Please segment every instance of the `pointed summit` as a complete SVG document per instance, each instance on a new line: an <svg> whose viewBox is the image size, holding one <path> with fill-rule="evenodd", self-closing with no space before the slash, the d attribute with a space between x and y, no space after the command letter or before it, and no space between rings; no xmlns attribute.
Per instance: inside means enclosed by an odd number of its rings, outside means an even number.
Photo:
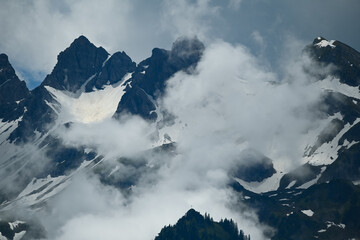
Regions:
<svg viewBox="0 0 360 240"><path fill-rule="evenodd" d="M17 76L14 69L11 65L6 54L0 54L0 119L7 120L13 120L17 118L23 111L22 105L24 99L29 95L29 91L24 81L21 81Z"/></svg>
<svg viewBox="0 0 360 240"><path fill-rule="evenodd" d="M15 73L15 71L11 65L6 54L2 53L1 55L0 53L0 84L6 83L4 82L11 79L16 79L17 77Z"/></svg>
<svg viewBox="0 0 360 240"><path fill-rule="evenodd" d="M61 90L66 90L74 93L81 88L84 83L101 70L103 64L108 57L109 54L101 47L97 47L93 44L84 36L80 36L72 42L70 46L58 55L58 61L51 74L46 77L42 85L45 86L49 86Z"/></svg>
<svg viewBox="0 0 360 240"><path fill-rule="evenodd" d="M318 37L313 40L313 45L317 44L322 41L324 40L328 40L321 36Z"/></svg>
<svg viewBox="0 0 360 240"><path fill-rule="evenodd" d="M80 35L79 37L75 39L71 45L78 45L76 44L80 45L83 45L88 44L86 45L92 44L84 35Z"/></svg>
<svg viewBox="0 0 360 240"><path fill-rule="evenodd" d="M315 60L325 64L332 64L336 66L336 68L333 73L336 76L340 78L340 82L352 86L360 86L360 53L354 49L347 45L339 41L333 40L328 40L323 37L318 37L314 39L313 44L309 45L307 48Z"/></svg>
<svg viewBox="0 0 360 240"><path fill-rule="evenodd" d="M16 74L14 69L10 63L6 54L0 54L0 103L4 103L16 101L20 100L26 97L29 93L29 91L26 86L25 82L20 80Z"/></svg>

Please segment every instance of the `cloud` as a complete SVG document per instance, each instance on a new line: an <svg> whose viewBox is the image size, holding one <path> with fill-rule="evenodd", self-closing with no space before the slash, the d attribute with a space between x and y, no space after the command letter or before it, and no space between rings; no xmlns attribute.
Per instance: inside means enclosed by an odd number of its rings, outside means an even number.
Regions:
<svg viewBox="0 0 360 240"><path fill-rule="evenodd" d="M210 0L201 0L191 1L187 0L171 1L167 0L163 2L165 3L163 20L162 25L164 29L170 31L175 37L184 36L197 36L201 39L206 39L211 29L211 23L214 19L218 17L218 13L219 7L212 5Z"/></svg>
<svg viewBox="0 0 360 240"><path fill-rule="evenodd" d="M252 32L251 36L256 43L262 48L260 49L264 49L266 47L265 42L262 35L261 36L260 32L255 30L255 31Z"/></svg>
<svg viewBox="0 0 360 240"><path fill-rule="evenodd" d="M169 48L176 37L184 35L196 35L204 41L210 42L220 38L232 43L244 43L253 49L257 49L259 45L252 45L250 36L256 30L271 43L267 47L266 55L270 58L278 54L284 34L290 33L309 42L319 35L340 40L358 49L360 36L354 28L343 26L351 26L360 19L356 11L359 7L359 0L349 0L345 5L339 0L331 0L324 4L307 0L290 3L280 0L270 2L262 1L242 1L236 0L222 1L200 0L183 0L177 1L163 0L145 1L141 0L125 1L105 0L100 3L94 0L88 0L72 1L68 0L54 1L34 0L24 3L8 0L3 0L0 12L0 29L2 36L0 43L1 52L7 53L15 68L27 81L38 81L29 85L36 86L51 71L56 62L56 56L81 34L85 35L98 46L102 46L111 53L125 50L129 56L138 62L149 56L153 47ZM341 16L335 21L331 21L334 16Z"/></svg>
<svg viewBox="0 0 360 240"><path fill-rule="evenodd" d="M73 123L69 130L64 127L57 129L55 134L59 137L64 140L64 144L72 146L88 146L94 148L100 154L106 156L109 158L131 155L137 152L151 148L151 137L154 130L146 121L138 117L132 117L125 120L120 123L113 119L106 119L102 122L88 123Z"/></svg>
<svg viewBox="0 0 360 240"><path fill-rule="evenodd" d="M235 10L239 10L240 8L240 7L242 0L229 0L229 2L228 7Z"/></svg>
<svg viewBox="0 0 360 240"><path fill-rule="evenodd" d="M136 61L142 60L151 54L151 49L157 46L164 46L168 39L161 30L156 30L160 20L153 14L159 3L150 4L139 1L123 1L107 0L100 3L94 0L87 1L83 0L77 1L64 0L60 1L29 1L22 3L7 0L2 2L2 7L0 11L0 29L2 36L0 43L1 52L7 53L16 69L26 77L32 76L37 81L42 81L44 74L49 74L56 63L56 56L80 35L85 35L92 42L98 46L102 46L111 53L124 50Z"/></svg>
<svg viewBox="0 0 360 240"><path fill-rule="evenodd" d="M152 239L159 233L162 227L169 224L175 224L178 219L192 206L202 212L210 212L217 221L225 216L231 216L241 224L240 227L252 232L252 237L259 239L264 239L262 233L258 230L258 226L234 213L224 206L224 198L228 198L229 191L212 188L207 188L187 190L177 187L173 183L169 184L164 181L155 186L143 189L132 198L130 202L118 195L117 190L110 187L105 187L94 178L88 178L80 177L73 180L72 186L67 189L55 200L50 204L52 211L43 217L44 223L48 226L47 230L51 230L49 237L52 239L116 239L120 238L137 240ZM48 228L50 223L53 228Z"/></svg>
<svg viewBox="0 0 360 240"><path fill-rule="evenodd" d="M193 74L177 73L169 82L166 96L160 105L176 116L176 125L181 131L176 139L178 146L178 155L170 159L162 159L160 168L148 175L144 174L130 196L124 196L115 188L102 184L96 175L79 176L73 179L71 185L51 201L40 217L48 230L50 239L152 239L164 225L173 224L191 207L203 212L208 212L217 220L224 217L233 218L245 232L255 239L264 239L263 231L266 227L259 224L254 212L237 212L231 207L237 199L231 190L226 187L229 179L227 173L235 161L245 161L239 157L243 149L254 148L274 160L278 169L287 170L299 165L307 139L307 132L325 124L322 120L313 115L309 108L318 102L321 90L311 85L314 79L305 72L305 68L314 73L324 70L313 64L306 56L298 57L304 43L295 38L286 37L283 45L284 33L301 27L301 37L307 39L323 28L325 35L334 31L332 24L345 27L349 18L330 24L319 19L331 19L340 5L343 17L347 9L355 12L354 1L349 5L333 0L324 13L317 8L311 8L313 1L300 2L291 6L279 0L269 5L261 1L244 1L232 0L217 4L210 0L150 1L120 1L110 0L100 3L94 0L86 1L39 1L20 3L13 1L2 1L0 28L2 35L0 49L10 55L10 59L21 71L49 73L56 62L57 54L68 46L78 35L83 34L98 46L102 45L110 52L124 50L138 62L150 54L152 47L168 47L175 37L182 35L196 35L209 43L202 60ZM74 123L69 130L60 129L57 133L68 145L75 146L86 145L94 148L108 160L147 149L151 146L151 134L155 131L154 126L138 118L129 118L120 124L112 120L90 124ZM237 44L247 36L259 46L273 47L285 53L278 62L278 71L271 70L259 59L251 54L249 49ZM302 11L311 9L314 19L302 19L303 15L290 16L300 3ZM350 28L341 28L335 36L348 31L355 32ZM275 22L270 34L266 29ZM238 11L235 15L227 14L234 9ZM225 41L213 40L225 37ZM277 9L283 9L280 16ZM154 162L159 159L147 159Z"/></svg>
<svg viewBox="0 0 360 240"><path fill-rule="evenodd" d="M165 107L186 125L179 138L179 147L187 154L194 154L194 156L188 156L201 164L199 159L207 159L207 168L225 166L245 147L250 147L258 150L276 161L280 159L288 165L283 167L293 167L299 163L303 153L301 136L309 129L316 126L321 122L314 121L314 117L308 107L317 103L320 99L321 90L310 85L313 80L305 73L304 66L311 66L311 60L305 57L290 61L284 68L283 78L261 65L259 61L243 46L236 46L223 42L218 42L207 47L203 60L199 63L196 74L179 73L168 82L168 92L164 102Z"/></svg>
<svg viewBox="0 0 360 240"><path fill-rule="evenodd" d="M244 46L231 44L223 41L219 41L208 45L201 61L192 73L179 72L168 81L165 97L160 101L160 107L172 113L176 118L173 132L178 130L176 155L153 156L145 153L146 165L150 170L141 172L139 179L129 195L122 195L119 190L99 182L98 175L88 174L75 178L70 186L51 201L42 219L51 239L97 239L101 238L114 239L121 237L125 239L153 239L163 226L175 223L191 206L203 213L208 212L217 220L225 217L234 219L242 229L254 239L266 239L263 233L269 228L260 224L255 213L250 209L244 210L236 195L227 185L229 181L228 171L236 164L249 164L241 156L243 150L251 148L261 152L274 160L277 170L289 170L300 164L308 131L323 124L322 120L313 115L309 108L319 101L321 90L312 85L314 80L304 69L313 67L315 72L317 68L307 56L297 55L295 51L284 62L281 75L270 70ZM65 143L72 145L86 145L94 148L107 159L102 164L113 166L114 162L119 156L134 155L150 146L152 142L151 133L155 131L156 124L146 122L140 119L130 117L119 123L112 120L106 120L100 123L74 124L67 131L58 131ZM300 44L289 38L289 50ZM120 169L116 174L123 174L127 167L119 164ZM151 168L154 163L157 167Z"/></svg>

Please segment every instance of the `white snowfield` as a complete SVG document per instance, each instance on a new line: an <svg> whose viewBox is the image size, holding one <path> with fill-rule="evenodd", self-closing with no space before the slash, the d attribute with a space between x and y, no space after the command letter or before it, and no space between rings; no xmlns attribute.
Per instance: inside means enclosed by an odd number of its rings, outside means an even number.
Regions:
<svg viewBox="0 0 360 240"><path fill-rule="evenodd" d="M355 98L356 99L360 99L360 92L359 88L350 86L346 84L341 83L339 79L337 78L332 77L328 77L323 80L315 82L313 86L318 87L325 91L334 92L338 92L349 97ZM354 104L357 104L358 101L355 100Z"/></svg>
<svg viewBox="0 0 360 240"><path fill-rule="evenodd" d="M344 127L336 136L331 142L329 142L322 144L311 156L307 156L303 158L312 165L316 166L323 165L328 165L332 163L337 159L338 155L338 151L343 147L349 148L357 142L353 141L353 142L344 141L343 145L339 145L339 141L343 135L359 122L360 122L360 118L359 118L355 120L353 124L351 124L347 123Z"/></svg>
<svg viewBox="0 0 360 240"><path fill-rule="evenodd" d="M46 88L60 105L60 111L56 105L48 103L49 106L53 108L55 112L57 112L62 122L79 122L83 123L100 122L105 119L110 118L114 114L121 99L124 93L125 86L124 82L131 78L131 73L127 73L118 85L107 85L102 89L87 93L82 91L79 96L69 92L55 89L49 86L44 86Z"/></svg>
<svg viewBox="0 0 360 240"><path fill-rule="evenodd" d="M312 165L318 166L319 165L328 165L332 163L337 159L338 155L338 150L343 147L349 148L358 142L354 141L350 142L346 140L344 141L343 145L339 145L339 141L341 137L355 125L360 122L360 119L356 119L352 124L347 123L344 127L336 136L331 142L325 143L320 146L315 152L315 153L310 156L305 152L305 156L303 160L304 163L308 162ZM315 82L315 86L319 87L325 91L338 92L350 97L357 99L360 99L360 93L359 88L349 86L345 84L340 83L339 79L331 77L329 77L321 81ZM334 119L342 120L343 116L339 113L338 113L333 116L329 116L328 122ZM315 145L316 139L312 139L313 142L311 146ZM353 100L354 105L358 103L357 100Z"/></svg>

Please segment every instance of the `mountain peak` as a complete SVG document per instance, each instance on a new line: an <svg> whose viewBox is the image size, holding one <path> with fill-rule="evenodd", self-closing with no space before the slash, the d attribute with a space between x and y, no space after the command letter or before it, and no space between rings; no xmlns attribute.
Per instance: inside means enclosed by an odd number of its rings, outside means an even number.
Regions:
<svg viewBox="0 0 360 240"><path fill-rule="evenodd" d="M354 49L347 45L339 41L335 40L328 40L323 37L317 37L309 47L310 53L314 58L315 60L325 64L331 64L337 67L334 69L332 74L340 78L340 82L352 86L356 87L360 86L360 53Z"/></svg>
<svg viewBox="0 0 360 240"><path fill-rule="evenodd" d="M73 41L73 44L77 43L80 44L90 44L88 43L92 44L91 43L84 35L81 35Z"/></svg>
<svg viewBox="0 0 360 240"><path fill-rule="evenodd" d="M29 95L29 91L26 86L25 82L20 80L17 76L14 69L10 63L7 55L3 53L0 56L0 119L7 120L14 120L18 118L22 114L24 109L18 104Z"/></svg>
<svg viewBox="0 0 360 240"><path fill-rule="evenodd" d="M15 71L11 64L10 63L7 55L3 53L1 54L0 55L0 87L2 87L6 84L5 83L12 81L20 81L16 75Z"/></svg>
<svg viewBox="0 0 360 240"><path fill-rule="evenodd" d="M8 57L6 54L2 53L0 55L0 67L6 66L9 62Z"/></svg>
<svg viewBox="0 0 360 240"><path fill-rule="evenodd" d="M100 71L105 61L109 55L105 49L101 47L97 47L88 40L85 36L81 35L72 42L70 46L58 55L58 61L51 74L46 77L42 85L49 86L61 90L66 90L74 93L79 90L86 81Z"/></svg>
<svg viewBox="0 0 360 240"><path fill-rule="evenodd" d="M321 36L318 37L313 40L313 43L314 45L317 44L323 40L328 40Z"/></svg>
<svg viewBox="0 0 360 240"><path fill-rule="evenodd" d="M93 49L91 48L96 49L96 48L103 49L104 51L106 50L101 47L96 47L90 40L83 35L81 35L73 41L68 48L69 49L75 50L82 49L88 49L86 48Z"/></svg>

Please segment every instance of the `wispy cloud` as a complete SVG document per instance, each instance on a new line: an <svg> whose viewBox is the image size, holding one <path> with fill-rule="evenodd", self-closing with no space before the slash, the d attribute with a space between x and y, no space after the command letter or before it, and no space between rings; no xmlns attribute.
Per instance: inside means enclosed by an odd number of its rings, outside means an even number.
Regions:
<svg viewBox="0 0 360 240"><path fill-rule="evenodd" d="M163 17L162 25L165 30L170 31L175 37L184 36L197 36L202 39L206 39L208 36L208 34L212 27L211 24L214 18L220 17L218 15L219 7L212 5L210 0L199 0L193 1L185 0L175 1L177 2L165 0L164 2L165 4L163 11L164 16Z"/></svg>
<svg viewBox="0 0 360 240"><path fill-rule="evenodd" d="M231 189L227 187L229 180L228 171L236 164L249 164L241 156L242 150L250 148L258 150L273 159L278 170L287 170L299 165L304 149L304 133L322 124L322 120L312 114L308 108L319 101L321 90L312 86L313 78L304 71L304 67L312 67L312 61L305 56L291 57L283 69L283 78L262 65L258 58L251 54L244 46L219 41L208 46L201 61L192 74L180 72L169 80L165 96L159 105L176 116L175 126L178 131L176 155L170 157L166 155L152 159L152 155L145 155L148 165L157 164L158 168L140 173L140 177L130 196L124 196L116 189L100 182L97 175L88 175L73 179L72 185L52 201L49 208L54 212L45 212L44 223L52 239L93 239L104 238L113 239L119 236L131 239L152 239L164 225L173 224L191 207L209 213L217 219L226 217L234 219L246 233L257 239L265 239L263 232L267 227L259 224L256 214L250 209L245 212L231 208L236 204L240 204ZM109 119L101 123L73 124L70 129L60 135L66 143L73 145L87 145L97 149L100 154L104 155L110 165L120 156L133 155L149 146L151 139L147 138L156 126L136 118L128 118L122 125ZM135 226L141 226L142 231L138 231ZM55 215L57 220L53 221Z"/></svg>

